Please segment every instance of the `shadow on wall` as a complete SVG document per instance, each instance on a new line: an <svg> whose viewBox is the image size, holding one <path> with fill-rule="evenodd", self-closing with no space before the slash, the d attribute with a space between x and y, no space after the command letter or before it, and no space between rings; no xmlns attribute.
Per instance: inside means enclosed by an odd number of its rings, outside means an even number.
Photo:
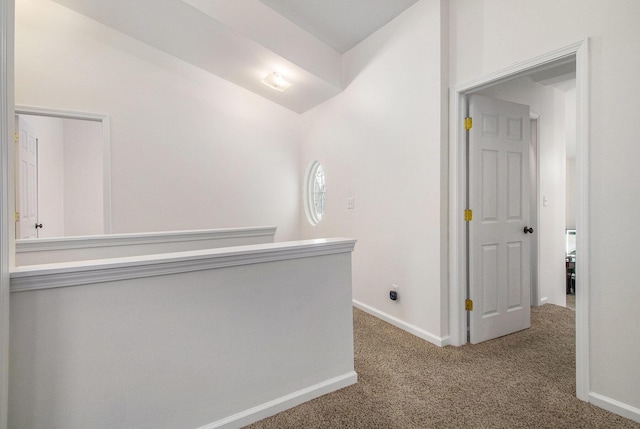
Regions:
<svg viewBox="0 0 640 429"><path fill-rule="evenodd" d="M415 8L421 5L415 4L400 15L363 41L357 45L357 49L353 49L345 53L343 59L343 88L348 87L363 70L377 57L384 53L386 46L393 44L399 31L406 29L406 21L413 18L412 14L416 14Z"/></svg>

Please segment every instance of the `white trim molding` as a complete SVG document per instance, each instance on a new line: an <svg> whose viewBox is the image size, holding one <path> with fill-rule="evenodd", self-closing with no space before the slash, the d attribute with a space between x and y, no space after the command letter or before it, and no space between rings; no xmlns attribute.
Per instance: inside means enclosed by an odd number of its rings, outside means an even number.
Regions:
<svg viewBox="0 0 640 429"><path fill-rule="evenodd" d="M395 317L380 311L368 305L356 300L353 300L353 306L360 310L361 310L397 327L409 333L438 346L442 347L450 344L450 336L441 337L433 334L414 325L405 322Z"/></svg>
<svg viewBox="0 0 640 429"><path fill-rule="evenodd" d="M589 396L589 402L599 407L616 414L634 421L640 423L640 408L636 408L605 396L590 391Z"/></svg>
<svg viewBox="0 0 640 429"><path fill-rule="evenodd" d="M356 383L357 381L357 374L354 370L341 376L336 377L276 399L204 426L196 429L208 429L235 428L242 427L271 416L288 409L321 396L327 394Z"/></svg>
<svg viewBox="0 0 640 429"><path fill-rule="evenodd" d="M576 170L576 227L580 229L580 240L577 244L577 251L580 255L579 271L576 276L579 280L579 291L576 295L576 375L577 397L582 400L589 401L589 218L588 204L589 200L589 40L585 39L545 54L456 86L452 89L450 98L449 183L449 256L450 262L449 281L449 304L450 344L455 345L462 345L466 343L467 326L464 305L466 286L466 231L463 213L465 206L466 181L465 134L463 127L463 119L466 115L466 98L469 94L499 83L528 74L534 69L559 63L565 60L576 59L576 96L577 100L576 123Z"/></svg>
<svg viewBox="0 0 640 429"><path fill-rule="evenodd" d="M10 179L10 172L14 171L9 161L10 157L9 142L13 140L13 80L14 0L0 1L0 175L0 322L0 429L6 429L8 422L7 418L8 412L9 344L9 323L10 289L9 268L12 263L12 251L9 244L13 242L14 236L10 228L15 223L10 221L9 214L15 210L11 198L13 192L9 189Z"/></svg>
<svg viewBox="0 0 640 429"><path fill-rule="evenodd" d="M576 268L576 390L578 399L589 401L588 393L590 389L590 342L589 338L590 328L589 320L590 308L589 302L590 292L590 224L589 220L590 182L589 166L590 162L590 118L589 114L590 106L589 40L585 39L576 49L576 162L575 189L575 206L576 228L579 233L576 240L576 252L579 256L580 262Z"/></svg>
<svg viewBox="0 0 640 429"><path fill-rule="evenodd" d="M30 239L16 239L16 253L87 248L95 248L136 245L171 243L191 241L214 240L242 238L266 236L274 238L277 227L271 226L259 227L235 228L179 231L154 232L146 233L114 234L104 235L50 238Z"/></svg>
<svg viewBox="0 0 640 429"><path fill-rule="evenodd" d="M111 233L112 224L111 215L111 148L110 116L103 114L54 109L41 107L15 105L15 114L22 114L55 118L81 120L87 121L100 122L102 126L103 168L103 230L105 234Z"/></svg>
<svg viewBox="0 0 640 429"><path fill-rule="evenodd" d="M16 267L11 273L11 293L35 290L86 285L111 281L158 276L269 262L353 252L356 240L335 238L336 239L321 239L231 247L172 253L119 258Z"/></svg>

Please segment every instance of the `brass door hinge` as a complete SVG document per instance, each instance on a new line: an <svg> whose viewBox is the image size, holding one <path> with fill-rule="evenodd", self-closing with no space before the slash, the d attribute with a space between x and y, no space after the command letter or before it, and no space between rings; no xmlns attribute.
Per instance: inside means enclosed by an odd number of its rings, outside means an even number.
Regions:
<svg viewBox="0 0 640 429"><path fill-rule="evenodd" d="M472 119L471 117L468 117L464 118L464 126L465 130L470 130L472 127Z"/></svg>
<svg viewBox="0 0 640 429"><path fill-rule="evenodd" d="M466 299L465 302L465 310L468 311L472 311L473 309L473 301L470 299Z"/></svg>
<svg viewBox="0 0 640 429"><path fill-rule="evenodd" d="M17 132L15 132L14 135L14 142L17 143L19 142L19 136Z"/></svg>
<svg viewBox="0 0 640 429"><path fill-rule="evenodd" d="M464 221L469 222L472 220L472 215L473 217L472 210L468 209L465 209L464 214Z"/></svg>
<svg viewBox="0 0 640 429"><path fill-rule="evenodd" d="M20 213L18 212L14 212L14 221L17 222L19 221L20 217Z"/></svg>

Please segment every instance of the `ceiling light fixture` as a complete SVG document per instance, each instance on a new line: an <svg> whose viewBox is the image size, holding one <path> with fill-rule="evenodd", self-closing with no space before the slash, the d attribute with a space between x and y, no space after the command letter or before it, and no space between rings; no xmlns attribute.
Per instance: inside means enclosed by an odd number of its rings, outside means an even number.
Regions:
<svg viewBox="0 0 640 429"><path fill-rule="evenodd" d="M272 72L261 81L261 82L267 86L280 92L285 92L289 87L293 84L287 81L286 81L282 75L276 72Z"/></svg>

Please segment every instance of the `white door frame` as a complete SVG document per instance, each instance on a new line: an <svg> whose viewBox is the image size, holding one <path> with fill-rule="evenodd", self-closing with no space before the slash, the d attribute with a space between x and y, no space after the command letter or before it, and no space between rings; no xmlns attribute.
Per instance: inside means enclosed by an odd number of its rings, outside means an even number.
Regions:
<svg viewBox="0 0 640 429"><path fill-rule="evenodd" d="M0 429L7 429L8 393L9 301L9 268L13 261L14 253L11 249L15 238L15 228L9 228L9 214L15 210L13 203L13 192L9 189L10 177L14 170L13 165L9 163L9 142L13 140L14 126L13 99L13 68L14 0L0 1L0 131L0 170L2 174L0 178Z"/></svg>
<svg viewBox="0 0 640 429"><path fill-rule="evenodd" d="M539 150L540 146L539 142L540 128L540 115L532 110L530 113L530 120L533 124L535 120L535 129L532 123L531 131L535 130L535 142L531 138L531 145L533 146L535 158L532 162L534 163L533 173L534 177L532 177L531 186L532 191L531 196L531 204L530 208L531 214L531 223L535 231L539 231L540 208L538 203L540 199L539 191L540 185L540 172L539 168L540 152ZM531 242L531 305L536 306L543 305L540 301L540 295L538 279L539 279L539 234L533 234Z"/></svg>
<svg viewBox="0 0 640 429"><path fill-rule="evenodd" d="M510 79L528 74L534 69L575 55L576 64L576 229L580 230L576 246L581 259L577 268L576 278L580 280L576 295L576 392L579 399L588 401L589 387L589 223L588 215L589 189L589 56L589 40L585 39L580 41L457 86L450 92L450 120L452 125L449 146L449 258L450 262L449 283L449 316L451 345L462 345L466 343L466 332L467 326L464 305L466 286L466 231L464 217L466 189L465 131L462 123L467 111L467 95L482 89Z"/></svg>
<svg viewBox="0 0 640 429"><path fill-rule="evenodd" d="M111 234L111 200L110 149L110 116L103 114L89 113L47 108L15 105L15 115L24 115L41 116L54 118L80 120L98 122L102 124L102 141L103 173L103 234Z"/></svg>

